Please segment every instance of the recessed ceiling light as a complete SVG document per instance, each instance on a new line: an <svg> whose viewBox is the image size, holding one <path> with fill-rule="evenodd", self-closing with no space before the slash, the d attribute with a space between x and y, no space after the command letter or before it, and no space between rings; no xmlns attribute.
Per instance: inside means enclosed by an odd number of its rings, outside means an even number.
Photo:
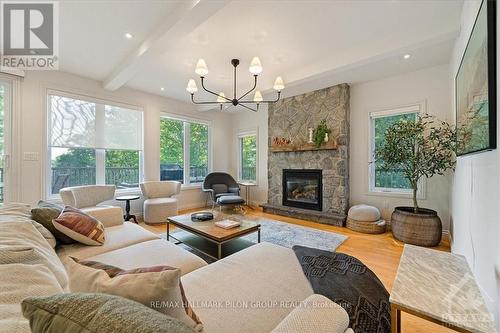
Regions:
<svg viewBox="0 0 500 333"><path fill-rule="evenodd" d="M125 38L130 39L134 38L133 37L133 35L132 34L127 32L127 33L124 34Z"/></svg>
<svg viewBox="0 0 500 333"><path fill-rule="evenodd" d="M159 89L163 92L165 89L166 88L162 87Z"/></svg>
<svg viewBox="0 0 500 333"><path fill-rule="evenodd" d="M406 54L402 57L406 60L407 60L412 56L410 54Z"/></svg>

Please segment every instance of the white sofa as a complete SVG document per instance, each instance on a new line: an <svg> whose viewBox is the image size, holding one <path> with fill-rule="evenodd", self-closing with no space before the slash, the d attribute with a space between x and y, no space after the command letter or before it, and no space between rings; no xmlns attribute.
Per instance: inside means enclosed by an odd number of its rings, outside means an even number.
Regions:
<svg viewBox="0 0 500 333"><path fill-rule="evenodd" d="M167 265L180 268L182 272L182 282L188 299L204 324L204 332L212 333L235 332L256 333L271 332L276 333L289 332L324 332L343 333L352 332L348 327L348 315L341 307L322 296L315 295L304 276L292 250L268 243L258 244L210 265L191 253L132 223L123 222L119 225L109 226L105 225L106 241L104 246L66 245L54 250L33 221L29 217L29 205L16 205L0 209L0 312L0 332L19 333L30 332L29 324L21 313L20 303L26 296L45 295L68 291L68 278L63 265L68 256L99 261L127 269L157 265ZM19 249L29 250L29 255Z"/></svg>

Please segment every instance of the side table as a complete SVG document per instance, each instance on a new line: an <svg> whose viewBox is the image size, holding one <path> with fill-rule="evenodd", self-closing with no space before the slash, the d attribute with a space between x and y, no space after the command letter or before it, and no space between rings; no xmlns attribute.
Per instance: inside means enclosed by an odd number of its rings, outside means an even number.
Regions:
<svg viewBox="0 0 500 333"><path fill-rule="evenodd" d="M256 183L250 182L246 182L242 181L237 183L245 188L245 196L246 206L251 209L253 210L253 209L250 205L250 197L249 188L257 186Z"/></svg>
<svg viewBox="0 0 500 333"><path fill-rule="evenodd" d="M130 201L136 200L140 198L140 196L138 195L128 195L124 196L120 196L115 198L115 200L120 201L124 201L126 202L124 219L125 221L129 221L132 219L137 225L138 223L135 215L131 215L130 212Z"/></svg>
<svg viewBox="0 0 500 333"><path fill-rule="evenodd" d="M392 333L401 333L401 311L405 312L460 332L489 333L496 331L494 323L482 297L481 293L472 273L464 257L459 255L406 244L404 248L397 274L390 296Z"/></svg>

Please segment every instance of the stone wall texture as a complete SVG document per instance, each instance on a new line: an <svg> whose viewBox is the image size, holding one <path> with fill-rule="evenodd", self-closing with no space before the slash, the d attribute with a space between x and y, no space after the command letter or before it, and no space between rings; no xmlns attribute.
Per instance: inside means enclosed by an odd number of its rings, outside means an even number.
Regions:
<svg viewBox="0 0 500 333"><path fill-rule="evenodd" d="M326 119L327 125L331 130L330 139L336 139L339 146L338 150L326 150L291 152L272 152L269 148L268 159L268 202L273 205L282 205L282 169L323 169L323 212L346 214L348 209L349 191L349 114L350 110L349 101L350 96L348 84L341 84L335 86L288 98L283 99L269 106L269 131L268 144L270 148L274 137L283 137L292 139L295 144L307 142L309 126L315 128L321 120Z"/></svg>

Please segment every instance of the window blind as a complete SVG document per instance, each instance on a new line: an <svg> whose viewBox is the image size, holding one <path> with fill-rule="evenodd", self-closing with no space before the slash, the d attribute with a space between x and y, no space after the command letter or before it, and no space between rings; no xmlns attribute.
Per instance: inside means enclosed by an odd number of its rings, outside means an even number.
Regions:
<svg viewBox="0 0 500 333"><path fill-rule="evenodd" d="M81 100L63 96L49 95L50 131L50 145L54 147L77 148L111 149L120 150L143 150L143 116L141 111L115 106Z"/></svg>

